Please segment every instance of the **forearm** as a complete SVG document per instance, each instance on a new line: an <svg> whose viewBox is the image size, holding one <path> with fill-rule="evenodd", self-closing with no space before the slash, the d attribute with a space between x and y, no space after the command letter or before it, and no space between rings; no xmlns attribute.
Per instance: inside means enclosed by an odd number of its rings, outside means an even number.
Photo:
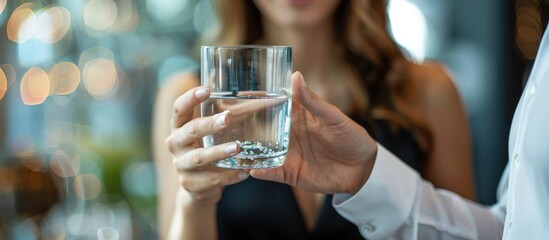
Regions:
<svg viewBox="0 0 549 240"><path fill-rule="evenodd" d="M463 198L455 193L441 189L435 189L431 183L422 180L420 184L420 189L414 201L414 207L406 222L397 232L398 235L405 236L411 233L416 233L406 238L408 239L501 239L503 232L503 218L495 214L491 208L484 206Z"/></svg>
<svg viewBox="0 0 549 240"><path fill-rule="evenodd" d="M192 202L189 194L180 188L177 194L177 199L169 232L168 239L173 240L213 240L217 239L216 204L199 204Z"/></svg>
<svg viewBox="0 0 549 240"><path fill-rule="evenodd" d="M375 165L370 177L361 190L352 196L337 193L334 197L334 204L338 212L350 221L357 225L364 237L371 239L489 239L501 239L503 219L488 208L464 199L453 193L443 190L436 189L428 182L421 179L417 173L400 161L386 150L379 146Z"/></svg>
<svg viewBox="0 0 549 240"><path fill-rule="evenodd" d="M152 121L153 127L151 130L154 160L158 170L158 176L157 181L159 193L158 200L158 229L160 239L167 239L172 217L174 213L177 192L180 184L176 170L173 165L173 157L168 150L165 142L171 131L170 124L174 101L178 97L197 84L192 85L195 82L178 74L166 81L160 88L156 96L154 108L154 112Z"/></svg>

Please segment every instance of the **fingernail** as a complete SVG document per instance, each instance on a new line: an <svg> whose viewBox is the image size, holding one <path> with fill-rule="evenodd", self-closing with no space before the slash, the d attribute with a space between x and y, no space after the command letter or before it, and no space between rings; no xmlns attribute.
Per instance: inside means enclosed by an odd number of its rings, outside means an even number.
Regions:
<svg viewBox="0 0 549 240"><path fill-rule="evenodd" d="M224 127L226 124L226 118L228 111L225 111L221 113L217 116L216 121L216 125L219 127Z"/></svg>
<svg viewBox="0 0 549 240"><path fill-rule="evenodd" d="M299 74L301 79L301 83L303 87L303 88L307 88L307 85L302 74L300 72Z"/></svg>
<svg viewBox="0 0 549 240"><path fill-rule="evenodd" d="M238 174L238 178L241 180L243 180L249 177L249 174L245 172L242 172Z"/></svg>
<svg viewBox="0 0 549 240"><path fill-rule="evenodd" d="M207 95L208 93L208 88L201 88L197 90L196 90L194 94L197 98L201 98Z"/></svg>
<svg viewBox="0 0 549 240"><path fill-rule="evenodd" d="M235 143L233 143L229 145L224 148L224 152L227 154L233 154L237 152L237 144Z"/></svg>

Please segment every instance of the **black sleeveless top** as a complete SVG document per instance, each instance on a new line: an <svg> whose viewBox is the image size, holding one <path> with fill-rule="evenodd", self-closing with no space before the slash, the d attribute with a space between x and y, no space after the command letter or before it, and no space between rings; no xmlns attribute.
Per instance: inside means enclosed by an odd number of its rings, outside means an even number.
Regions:
<svg viewBox="0 0 549 240"><path fill-rule="evenodd" d="M357 227L339 215L332 206L332 195L327 195L317 217L312 231L308 230L291 187L287 185L268 181L257 180L251 177L240 183L225 187L222 197L218 205L217 212L218 235L220 240L230 240L235 239L244 240L248 239L259 240L279 239L290 240L306 240L339 239L343 240L350 239L363 239ZM395 132L390 130L387 122L380 120L374 121L371 125L354 118L358 123L365 127L376 140L412 167L421 172L425 160L424 153L409 131L402 129Z"/></svg>

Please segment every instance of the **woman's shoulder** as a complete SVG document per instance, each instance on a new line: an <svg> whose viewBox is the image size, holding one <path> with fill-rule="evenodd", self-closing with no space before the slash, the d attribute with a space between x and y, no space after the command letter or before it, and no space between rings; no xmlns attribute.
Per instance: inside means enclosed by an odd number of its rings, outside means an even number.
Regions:
<svg viewBox="0 0 549 240"><path fill-rule="evenodd" d="M159 87L159 96L171 96L176 95L178 96L191 89L200 85L200 81L198 76L196 72L187 71L185 72L181 72L173 74L163 81Z"/></svg>
<svg viewBox="0 0 549 240"><path fill-rule="evenodd" d="M407 68L410 79L409 93L405 94L411 98L409 100L421 105L430 105L434 103L446 103L454 101L459 94L454 82L454 81L449 72L443 64L434 61L431 61L418 64L411 62Z"/></svg>

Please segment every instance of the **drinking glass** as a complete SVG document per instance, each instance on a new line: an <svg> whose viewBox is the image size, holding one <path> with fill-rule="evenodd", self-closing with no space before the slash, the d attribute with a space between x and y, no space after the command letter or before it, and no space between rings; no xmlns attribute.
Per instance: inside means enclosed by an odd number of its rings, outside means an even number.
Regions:
<svg viewBox="0 0 549 240"><path fill-rule="evenodd" d="M265 168L272 168L281 166L285 161L288 148L291 119L291 84L292 64L291 47L281 46L241 45L237 46L201 46L201 84L210 88L210 98L201 104L201 116L206 117L229 110L230 114L229 124L223 131L203 137L203 145L207 147L228 142L236 142L240 146L240 151L237 155L215 162L214 165L225 168L238 169Z"/></svg>

